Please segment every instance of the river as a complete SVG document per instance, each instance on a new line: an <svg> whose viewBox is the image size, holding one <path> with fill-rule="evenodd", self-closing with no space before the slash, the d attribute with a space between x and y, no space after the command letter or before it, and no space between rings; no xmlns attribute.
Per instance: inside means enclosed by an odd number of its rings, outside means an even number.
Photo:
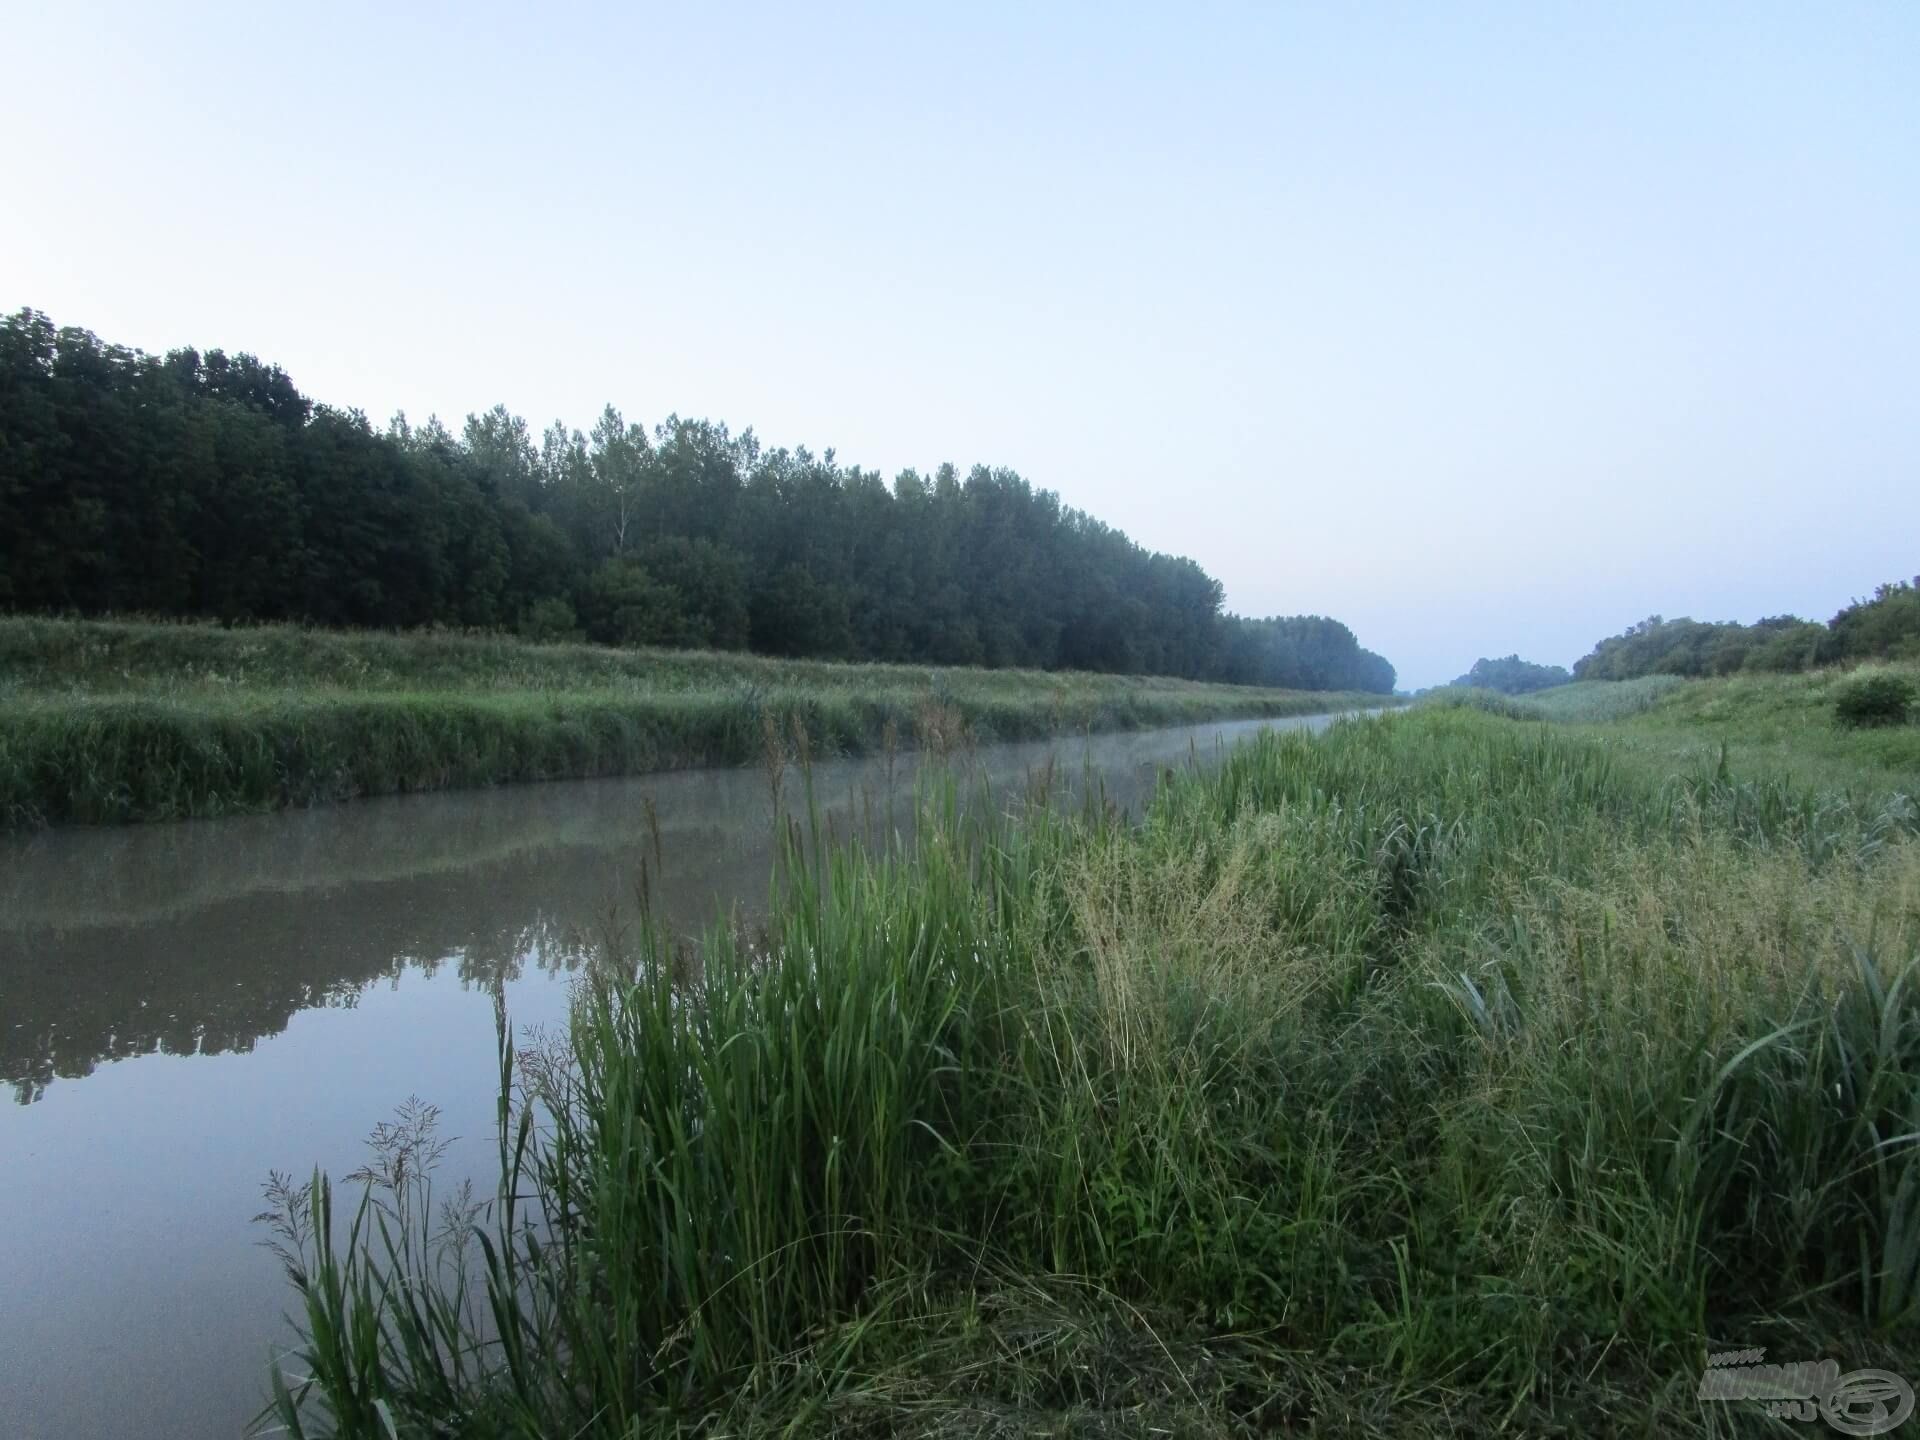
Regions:
<svg viewBox="0 0 1920 1440"><path fill-rule="evenodd" d="M565 1025L570 981L602 935L632 919L643 860L656 910L690 930L730 907L765 905L773 802L768 774L752 769L699 771L385 799L282 815L0 838L0 1078L12 1100L0 1103L0 1431L23 1440L135 1435L151 1440L242 1435L264 1402L267 1370L292 1294L253 1220L268 1171L347 1173L365 1160L364 1136L409 1096L441 1107L446 1177L488 1176L497 1072L493 999L502 990L516 1031ZM1262 726L1321 728L1327 717L1224 724L986 748L970 757L971 780L1008 796L1051 763L1060 792L1096 782L1115 805L1135 811L1165 767L1210 762L1225 744ZM915 756L815 765L815 801L843 827L909 816Z"/></svg>

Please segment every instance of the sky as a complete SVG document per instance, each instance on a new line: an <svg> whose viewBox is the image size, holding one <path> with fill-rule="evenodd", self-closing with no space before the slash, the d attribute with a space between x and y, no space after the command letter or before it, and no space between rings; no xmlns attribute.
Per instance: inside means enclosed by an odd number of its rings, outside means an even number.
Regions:
<svg viewBox="0 0 1920 1440"><path fill-rule="evenodd" d="M1647 614L1747 620L1788 611L1819 619L1920 562L1920 4L1870 4L942 5L37 4L0 0L8 56L0 117L0 300L153 352L187 344L260 354L325 403L450 422L500 401L539 429L557 417L584 429L609 400L634 419L704 416L875 469L1004 464L1156 549L1190 555L1222 580L1236 612L1332 614L1398 666L1403 688L1445 682L1484 654L1566 664Z"/></svg>

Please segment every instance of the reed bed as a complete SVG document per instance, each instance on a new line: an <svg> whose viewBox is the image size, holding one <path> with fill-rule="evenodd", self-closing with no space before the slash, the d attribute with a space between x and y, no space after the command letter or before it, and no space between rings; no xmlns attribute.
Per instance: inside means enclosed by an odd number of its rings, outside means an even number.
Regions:
<svg viewBox="0 0 1920 1440"><path fill-rule="evenodd" d="M280 626L228 628L202 624L0 618L0 828L174 819L314 805L364 796L757 761L766 724L805 726L822 754L855 755L962 731L979 743L1247 718L1338 712L1382 703L1382 697L1270 690L1145 677L784 661L731 653L616 650L583 645L540 645L490 635L339 632Z"/></svg>
<svg viewBox="0 0 1920 1440"><path fill-rule="evenodd" d="M294 1435L438 1436L843 1435L1727 1434L1760 1420L1695 1394L1707 1352L1765 1345L1775 1356L1914 1369L1920 1331L1920 818L1892 788L1826 795L1718 764L1677 771L1581 734L1466 711L1429 710L1248 741L1215 770L1170 776L1140 824L1040 804L1011 819L965 799L960 778L926 785L917 843L837 848L792 814L764 931L716 926L695 944L644 924L580 994L569 1045L517 1050L503 1015L498 1192L434 1203L431 1125L403 1114L343 1209L329 1180L275 1178L268 1215L300 1300L298 1340L277 1369L268 1423Z"/></svg>

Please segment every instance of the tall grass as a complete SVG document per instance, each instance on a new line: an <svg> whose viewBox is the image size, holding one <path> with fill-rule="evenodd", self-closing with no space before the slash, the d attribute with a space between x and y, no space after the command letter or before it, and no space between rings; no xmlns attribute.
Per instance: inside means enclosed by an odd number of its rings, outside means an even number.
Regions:
<svg viewBox="0 0 1920 1440"><path fill-rule="evenodd" d="M1830 669L1787 675L1743 675L1670 684L1655 704L1621 724L1596 728L1592 733L1619 747L1637 751L1654 763L1678 767L1715 765L1723 753L1742 774L1785 776L1806 790L1863 794L1887 788L1920 797L1920 722L1851 732L1835 721L1834 700L1854 677L1881 673L1920 683L1920 667L1909 664ZM1562 717L1575 720L1599 718L1575 715Z"/></svg>
<svg viewBox="0 0 1920 1440"><path fill-rule="evenodd" d="M1910 796L1920 793L1920 721L1851 733L1835 722L1834 700L1851 679L1882 674L1920 685L1920 666L1892 664L1786 674L1754 673L1707 679L1655 675L1624 681L1580 682L1518 697L1467 687L1448 687L1426 693L1418 703L1427 708L1473 709L1515 720L1548 721L1578 728L1616 748L1636 752L1646 764L1680 769L1714 765L1727 754L1744 774L1766 773L1786 778L1805 790L1854 791L1892 786Z"/></svg>
<svg viewBox="0 0 1920 1440"><path fill-rule="evenodd" d="M736 654L620 651L581 645L536 645L494 637L323 632L278 625L234 630L208 625L0 618L0 827L181 818L309 805L369 795L753 761L767 725L803 724L824 753L854 754L958 731L985 742L1227 719L1323 713L1382 703L1379 697L1267 690L1155 678L779 661Z"/></svg>
<svg viewBox="0 0 1920 1440"><path fill-rule="evenodd" d="M1610 722L1649 712L1689 682L1679 676L1653 675L1630 680L1577 682L1522 695L1511 695L1471 686L1445 686L1426 693L1420 702L1431 707L1476 709L1514 719L1531 719L1581 723Z"/></svg>
<svg viewBox="0 0 1920 1440"><path fill-rule="evenodd" d="M295 1434L627 1435L665 1433L1451 1433L1469 1425L1530 1433L1720 1433L1738 1418L1693 1397L1705 1351L1743 1345L1897 1366L1920 1340L1920 849L1913 811L1892 794L1832 800L1718 767L1677 776L1574 733L1433 710L1246 743L1214 771L1171 778L1141 826L1039 809L1008 823L938 787L913 849L837 850L793 825L764 934L715 929L693 948L651 928L581 996L568 1053L503 1058L501 1191L493 1204L430 1220L419 1166L375 1168L359 1220L325 1238L330 1186L280 1186L274 1206L305 1320L273 1412Z"/></svg>
<svg viewBox="0 0 1920 1440"><path fill-rule="evenodd" d="M1541 691L1526 698L1543 718L1580 723L1616 721L1652 711L1690 683L1681 677L1669 675L1649 675L1628 680L1578 682Z"/></svg>

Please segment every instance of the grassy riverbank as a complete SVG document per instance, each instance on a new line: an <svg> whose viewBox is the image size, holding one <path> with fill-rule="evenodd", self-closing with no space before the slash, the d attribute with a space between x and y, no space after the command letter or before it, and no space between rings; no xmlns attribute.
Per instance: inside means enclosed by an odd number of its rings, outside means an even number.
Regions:
<svg viewBox="0 0 1920 1440"><path fill-rule="evenodd" d="M1920 665L1906 662L1783 674L1748 674L1700 681L1659 674L1626 681L1581 682L1518 697L1458 687L1435 692L1420 703L1483 709L1512 718L1550 721L1614 746L1639 752L1651 763L1669 766L1715 764L1723 750L1730 765L1745 773L1768 772L1810 787L1845 791L1886 784L1912 795L1920 791L1920 722L1850 731L1836 724L1835 704L1843 689L1869 674L1900 677L1920 689Z"/></svg>
<svg viewBox="0 0 1920 1440"><path fill-rule="evenodd" d="M1171 780L1140 828L1038 811L1004 824L930 793L944 828L912 854L819 853L797 838L766 934L712 933L695 957L666 937L640 938L578 1010L571 1053L516 1056L502 1154L510 1201L443 1228L422 1189L429 1132L407 1123L383 1137L369 1210L345 1242L351 1207L316 1227L308 1189L283 1184L274 1196L309 1331L277 1416L296 1433L622 1436L675 1433L892 1435L1721 1434L1758 1423L1753 1408L1695 1398L1707 1352L1765 1345L1771 1358L1910 1369L1920 1338L1920 852L1914 808L1868 736L1843 737L1826 762L1851 783L1827 790L1724 759L1704 730L1677 761L1650 713L1585 729L1440 708L1246 743L1215 772Z"/></svg>
<svg viewBox="0 0 1920 1440"><path fill-rule="evenodd" d="M892 746L985 742L1241 718L1311 714L1382 703L1383 697L1269 690L1140 677L780 661L733 653L621 650L460 635L356 633L273 626L229 630L209 625L0 618L0 826L165 819L309 805L369 795L568 777L605 776L757 759L770 729L786 737L799 725L816 754L856 754Z"/></svg>

